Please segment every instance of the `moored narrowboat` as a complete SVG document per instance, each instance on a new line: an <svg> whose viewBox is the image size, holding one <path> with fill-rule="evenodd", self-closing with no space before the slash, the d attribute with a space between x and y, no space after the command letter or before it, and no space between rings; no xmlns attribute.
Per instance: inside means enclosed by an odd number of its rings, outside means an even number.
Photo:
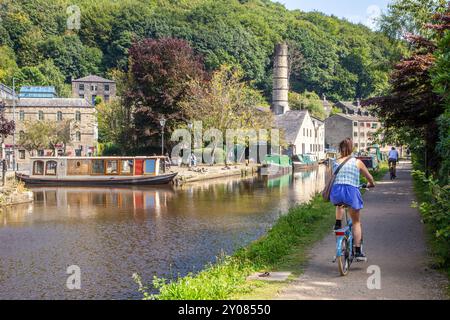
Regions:
<svg viewBox="0 0 450 320"><path fill-rule="evenodd" d="M31 167L29 175L20 173L16 173L17 178L29 185L86 186L103 186L126 185L157 185L170 183L178 173L166 172L166 166L165 157L159 156L151 157L35 157L31 158Z"/></svg>

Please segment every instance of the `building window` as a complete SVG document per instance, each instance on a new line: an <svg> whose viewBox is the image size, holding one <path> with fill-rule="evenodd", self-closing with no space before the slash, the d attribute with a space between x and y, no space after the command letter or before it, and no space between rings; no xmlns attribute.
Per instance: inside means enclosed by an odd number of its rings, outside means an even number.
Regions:
<svg viewBox="0 0 450 320"><path fill-rule="evenodd" d="M80 111L76 111L75 116L75 120L77 121L81 121L81 112Z"/></svg>
<svg viewBox="0 0 450 320"><path fill-rule="evenodd" d="M79 91L84 91L85 89L84 84L79 84Z"/></svg>
<svg viewBox="0 0 450 320"><path fill-rule="evenodd" d="M372 123L372 129L377 129L378 127L377 123Z"/></svg>
<svg viewBox="0 0 450 320"><path fill-rule="evenodd" d="M91 85L91 91L95 92L96 90L97 92L97 85Z"/></svg>
<svg viewBox="0 0 450 320"><path fill-rule="evenodd" d="M361 132L360 135L361 137L365 137L365 133L363 132Z"/></svg>
<svg viewBox="0 0 450 320"><path fill-rule="evenodd" d="M22 129L19 133L19 140L21 140L22 141L25 137L25 133Z"/></svg>
<svg viewBox="0 0 450 320"><path fill-rule="evenodd" d="M361 122L360 125L362 127L364 127L364 122Z"/></svg>
<svg viewBox="0 0 450 320"><path fill-rule="evenodd" d="M368 123L366 123L366 127L369 128L371 127L371 125L368 121Z"/></svg>
<svg viewBox="0 0 450 320"><path fill-rule="evenodd" d="M354 123L355 128L358 124L357 122L354 122Z"/></svg>
<svg viewBox="0 0 450 320"><path fill-rule="evenodd" d="M63 116L61 111L58 111L57 114L57 121L62 121L63 120Z"/></svg>
<svg viewBox="0 0 450 320"><path fill-rule="evenodd" d="M43 111L39 111L38 114L38 119L40 120L44 120L44 112Z"/></svg>
<svg viewBox="0 0 450 320"><path fill-rule="evenodd" d="M361 147L364 148L365 147L365 143L361 143Z"/></svg>
<svg viewBox="0 0 450 320"><path fill-rule="evenodd" d="M110 95L105 95L104 98L105 102L109 102L110 97L108 96Z"/></svg>
<svg viewBox="0 0 450 320"><path fill-rule="evenodd" d="M26 150L19 150L19 159L24 160L26 156L25 151Z"/></svg>
<svg viewBox="0 0 450 320"><path fill-rule="evenodd" d="M354 144L355 148L358 148L358 143L356 143Z"/></svg>
<svg viewBox="0 0 450 320"><path fill-rule="evenodd" d="M109 84L105 84L104 86L104 90L107 91L111 90L110 89L110 88Z"/></svg>
<svg viewBox="0 0 450 320"><path fill-rule="evenodd" d="M356 132L354 132L354 137L357 137L358 135L358 133Z"/></svg>
<svg viewBox="0 0 450 320"><path fill-rule="evenodd" d="M78 130L76 133L76 139L74 139L78 142L82 141L81 140L81 134Z"/></svg>
<svg viewBox="0 0 450 320"><path fill-rule="evenodd" d="M20 111L19 113L19 117L20 121L24 121L25 119L25 112L24 111Z"/></svg>
<svg viewBox="0 0 450 320"><path fill-rule="evenodd" d="M45 156L44 155L44 150L38 150L37 153L39 157Z"/></svg>
<svg viewBox="0 0 450 320"><path fill-rule="evenodd" d="M84 99L85 95L84 97L84 94L80 94L79 97L79 98Z"/></svg>

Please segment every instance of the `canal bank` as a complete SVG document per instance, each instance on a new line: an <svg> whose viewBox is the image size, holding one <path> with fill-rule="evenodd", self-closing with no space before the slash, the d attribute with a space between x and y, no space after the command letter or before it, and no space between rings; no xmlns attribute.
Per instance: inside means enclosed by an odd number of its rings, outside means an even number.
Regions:
<svg viewBox="0 0 450 320"><path fill-rule="evenodd" d="M135 275L135 280L140 286L140 291L145 299L177 300L234 299L259 299L272 298L280 289L303 273L307 261L313 245L324 237L329 232L335 218L334 213L336 208L330 203L324 201L320 195L316 195L313 199L308 202L291 208L287 213L281 216L265 235L247 246L236 251L233 255L219 257L216 263L208 265L204 270L196 274L192 273L175 281L169 282L164 279L155 277L152 283L152 287L158 289L159 295L149 293L148 288L143 285L139 276ZM291 274L286 281L271 282L254 280L249 281L249 276L256 273L274 272L276 271L287 271ZM376 180L383 178L387 171L387 167L384 163L379 171L372 174Z"/></svg>
<svg viewBox="0 0 450 320"><path fill-rule="evenodd" d="M0 187L0 210L5 206L10 206L22 204L34 201L33 200L33 195L31 191L26 188L24 184L16 180L13 174L9 174L6 179L5 185Z"/></svg>
<svg viewBox="0 0 450 320"><path fill-rule="evenodd" d="M191 183L208 180L225 178L226 177L239 177L245 178L253 176L258 173L259 166L255 164L250 164L248 165L241 164L227 166L219 165L213 166L204 165L193 167L172 167L171 171L179 173L178 174L173 183L177 186L180 186Z"/></svg>

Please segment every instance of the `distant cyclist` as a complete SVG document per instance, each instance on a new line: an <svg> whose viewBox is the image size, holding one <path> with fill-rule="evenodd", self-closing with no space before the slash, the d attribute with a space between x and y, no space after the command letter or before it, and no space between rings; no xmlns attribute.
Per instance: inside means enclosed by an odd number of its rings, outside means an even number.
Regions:
<svg viewBox="0 0 450 320"><path fill-rule="evenodd" d="M338 173L334 182L330 195L330 200L336 207L336 223L334 229L337 230L342 227L342 221L345 211L343 206L347 206L353 223L353 231L355 242L355 257L357 261L366 261L366 255L361 251L362 231L360 219L360 211L363 207L363 202L359 188L360 186L360 172L367 179L369 188L375 186L373 177L369 172L365 164L360 160L353 157L353 143L352 139L348 138L339 143L340 158L333 163L333 173L345 160L346 162Z"/></svg>
<svg viewBox="0 0 450 320"><path fill-rule="evenodd" d="M397 178L396 177L396 165L398 161L399 157L398 151L397 151L395 147L391 147L393 148L389 151L388 159L388 162L391 174L391 179Z"/></svg>

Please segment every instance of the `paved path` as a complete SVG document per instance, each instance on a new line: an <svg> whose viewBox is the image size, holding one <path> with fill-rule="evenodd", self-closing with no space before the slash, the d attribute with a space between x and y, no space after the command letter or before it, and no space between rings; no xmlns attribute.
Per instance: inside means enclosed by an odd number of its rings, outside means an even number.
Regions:
<svg viewBox="0 0 450 320"><path fill-rule="evenodd" d="M425 243L424 232L417 209L411 208L411 203L414 199L410 172L412 166L408 163L399 163L398 168L398 179L393 183L386 178L378 183L376 188L369 191L364 195L365 207L362 212L362 216L365 251L368 257L368 263L354 263L351 267L350 274L345 277L339 276L337 264L331 262L335 252L335 238L332 232L322 241L315 246L312 251L310 261L303 275L281 291L277 297L279 299L446 299L445 293L446 277L427 267L428 262L427 249ZM367 274L367 268L371 265L376 265L380 267L381 275L381 290L367 288L367 279L371 274Z"/></svg>

